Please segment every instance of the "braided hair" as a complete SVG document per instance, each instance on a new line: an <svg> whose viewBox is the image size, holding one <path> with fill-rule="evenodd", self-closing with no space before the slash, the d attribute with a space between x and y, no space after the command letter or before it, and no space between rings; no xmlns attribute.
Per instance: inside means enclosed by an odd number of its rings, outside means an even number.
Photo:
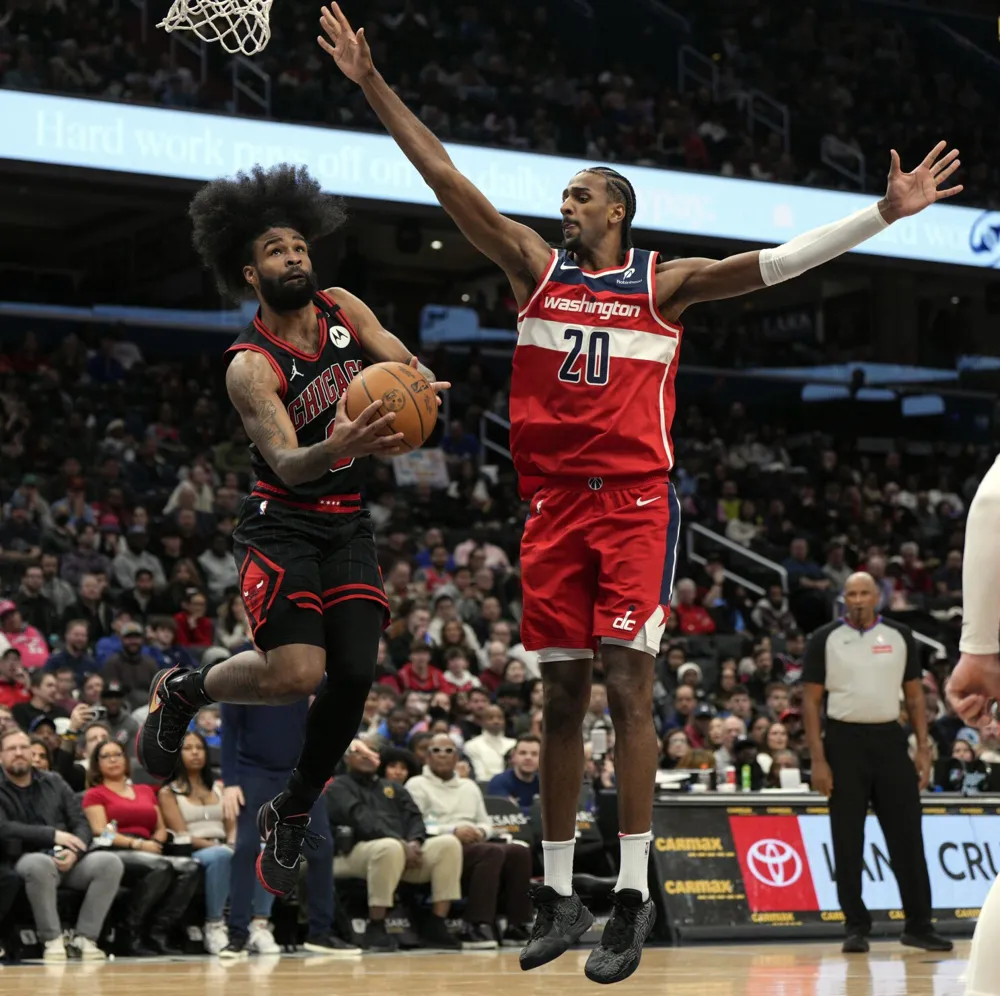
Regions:
<svg viewBox="0 0 1000 996"><path fill-rule="evenodd" d="M622 203L625 208L625 216L622 223L622 250L623 254L633 246L631 226L636 212L636 195L632 185L628 179L617 171L607 166L598 166L585 169L583 172L600 175L605 178L607 186L607 192L610 199L618 203Z"/></svg>

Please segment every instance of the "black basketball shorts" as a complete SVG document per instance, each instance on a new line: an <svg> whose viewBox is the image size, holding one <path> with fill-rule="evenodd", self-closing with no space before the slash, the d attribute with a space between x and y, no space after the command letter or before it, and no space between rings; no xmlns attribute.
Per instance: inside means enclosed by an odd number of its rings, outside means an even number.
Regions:
<svg viewBox="0 0 1000 996"><path fill-rule="evenodd" d="M307 644L327 648L324 615L334 606L351 599L373 600L384 607L387 624L390 611L379 568L374 533L367 511L331 512L299 508L278 500L251 496L244 499L234 537L234 553L240 574L240 591L255 645L264 652L288 644Z"/></svg>

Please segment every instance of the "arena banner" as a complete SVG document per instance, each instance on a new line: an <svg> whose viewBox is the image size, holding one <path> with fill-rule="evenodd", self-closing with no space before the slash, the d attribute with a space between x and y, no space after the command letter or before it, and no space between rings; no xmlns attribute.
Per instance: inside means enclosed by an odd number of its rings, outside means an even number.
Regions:
<svg viewBox="0 0 1000 996"><path fill-rule="evenodd" d="M823 806L777 805L758 796L744 805L658 805L654 817L654 866L671 930L677 934L753 924L785 928L803 935L818 926L843 923L836 891L836 869L828 814ZM990 887L1000 870L1000 807L995 803L969 806L970 799L939 804L926 799L922 826L935 918L941 923L974 921ZM905 918L885 839L874 815L866 819L862 887L865 902L877 922L901 921Z"/></svg>
<svg viewBox="0 0 1000 996"><path fill-rule="evenodd" d="M432 206L436 199L390 138L384 135L0 89L0 155L2 159L202 181L250 167L285 162L307 165L328 191L350 197ZM872 202L873 196L650 168L629 166L626 170L637 191L636 229L754 243L780 244L801 231L832 222ZM854 251L870 255L990 268L1000 265L1000 212L943 204L892 226ZM504 213L531 218L556 218L566 181L589 161L491 148L450 144L447 149L456 163Z"/></svg>

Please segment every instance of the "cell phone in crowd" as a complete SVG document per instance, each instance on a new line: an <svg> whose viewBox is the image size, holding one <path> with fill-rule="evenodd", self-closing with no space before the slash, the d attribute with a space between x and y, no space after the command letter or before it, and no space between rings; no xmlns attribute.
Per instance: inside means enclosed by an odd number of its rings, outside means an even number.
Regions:
<svg viewBox="0 0 1000 996"><path fill-rule="evenodd" d="M91 707L92 715L91 722L105 720L107 716L107 709L102 705L93 705Z"/></svg>

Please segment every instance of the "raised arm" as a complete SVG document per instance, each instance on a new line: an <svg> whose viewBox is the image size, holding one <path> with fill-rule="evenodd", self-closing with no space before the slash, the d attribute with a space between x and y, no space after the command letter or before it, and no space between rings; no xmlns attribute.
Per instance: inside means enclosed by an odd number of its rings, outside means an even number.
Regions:
<svg viewBox="0 0 1000 996"><path fill-rule="evenodd" d="M271 468L285 484L291 487L316 479L328 471L336 460L392 452L402 439L401 434L381 435L395 418L393 412L375 419L381 400L370 405L352 422L346 414L346 391L338 402L334 429L325 441L308 447L299 447L294 429L280 396L278 379L267 358L256 351L245 350L236 354L227 370L226 383L229 396L240 415L247 433Z"/></svg>
<svg viewBox="0 0 1000 996"><path fill-rule="evenodd" d="M662 263L657 267L656 288L658 305L666 318L676 320L690 304L737 296L791 279L847 252L876 235L893 222L918 213L931 205L962 192L962 185L941 189L942 185L960 165L957 148L940 158L947 144L942 140L928 154L916 169L908 173L902 172L897 152L893 149L886 195L882 200L841 220L806 232L779 247L742 253L718 261L700 258L681 259Z"/></svg>
<svg viewBox="0 0 1000 996"><path fill-rule="evenodd" d="M469 241L507 274L520 306L526 303L551 258L551 249L536 232L501 215L477 187L457 170L442 144L405 105L375 69L363 28L355 33L338 4L322 8L321 26L328 37L318 36L318 43L334 60L345 75L360 86L368 102L394 140L434 193L440 203Z"/></svg>

